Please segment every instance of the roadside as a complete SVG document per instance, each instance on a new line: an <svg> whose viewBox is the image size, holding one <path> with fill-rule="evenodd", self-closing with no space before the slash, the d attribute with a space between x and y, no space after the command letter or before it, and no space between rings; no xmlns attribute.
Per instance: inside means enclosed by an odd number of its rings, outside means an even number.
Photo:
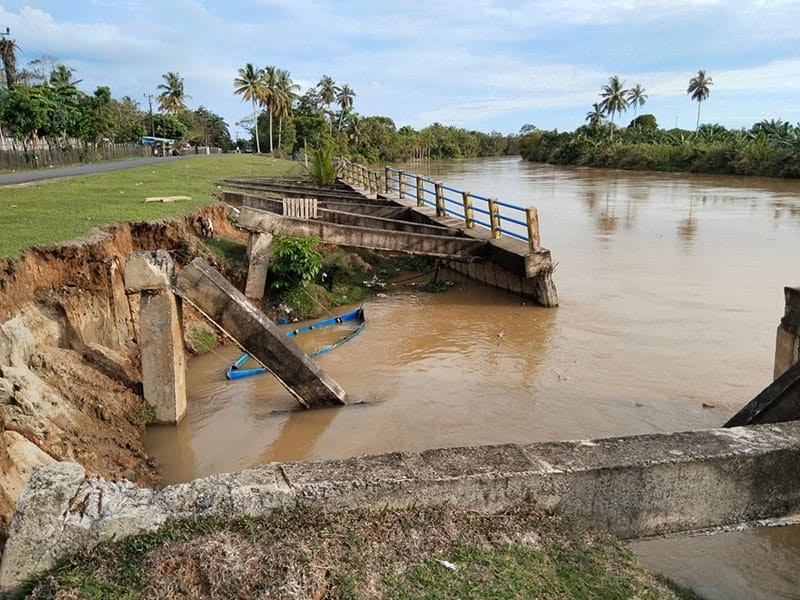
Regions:
<svg viewBox="0 0 800 600"><path fill-rule="evenodd" d="M293 598L326 599L427 598L652 599L695 599L693 594L679 591L640 568L630 550L610 536L575 525L524 502L514 510L499 514L481 514L445 506L333 512L321 508L301 507L277 510L267 517L228 521L206 518L173 523L152 534L136 536L65 559L58 566L28 585L28 598L206 598L210 599Z"/></svg>

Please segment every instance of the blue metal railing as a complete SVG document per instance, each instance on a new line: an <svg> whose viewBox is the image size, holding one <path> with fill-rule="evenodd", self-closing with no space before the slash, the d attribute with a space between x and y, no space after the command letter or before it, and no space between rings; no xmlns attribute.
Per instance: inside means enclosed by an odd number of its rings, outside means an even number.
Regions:
<svg viewBox="0 0 800 600"><path fill-rule="evenodd" d="M426 205L435 207L437 216L449 215L464 219L467 228L473 228L477 225L491 231L495 239L505 235L528 243L531 252L538 251L541 247L538 224L538 214L536 209L532 207L525 208L506 202L459 190L434 181L425 177L386 166L384 177L385 193L397 193L401 199L410 198L416 199L418 207ZM476 214L484 216L479 219Z"/></svg>

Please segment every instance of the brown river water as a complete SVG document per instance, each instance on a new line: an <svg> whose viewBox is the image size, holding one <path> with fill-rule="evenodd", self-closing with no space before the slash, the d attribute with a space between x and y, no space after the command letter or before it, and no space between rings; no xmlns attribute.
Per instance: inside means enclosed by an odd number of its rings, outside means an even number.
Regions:
<svg viewBox="0 0 800 600"><path fill-rule="evenodd" d="M228 347L189 361L187 416L178 427L151 427L146 434L147 451L159 459L165 481L175 482L275 461L336 458L398 450L419 450L438 447L587 438L717 427L771 382L776 327L783 313L783 286L800 284L800 181L578 169L538 165L507 159L413 163L402 168L481 195L538 209L543 243L559 264L554 276L562 305L552 310L534 306L513 295L444 272L454 284L446 293L430 294L401 282L366 302L367 324L360 335L333 352L314 359L359 405L336 409L297 411L295 402L268 374L227 382L223 373L240 351ZM641 542L633 545L641 562L712 599L800 598L800 526ZM300 337L308 352L330 340Z"/></svg>

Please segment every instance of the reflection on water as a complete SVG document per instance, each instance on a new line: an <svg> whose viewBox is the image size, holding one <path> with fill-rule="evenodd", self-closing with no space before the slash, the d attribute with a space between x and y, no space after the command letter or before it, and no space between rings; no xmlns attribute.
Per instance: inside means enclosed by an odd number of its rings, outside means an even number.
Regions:
<svg viewBox="0 0 800 600"><path fill-rule="evenodd" d="M800 600L800 577L797 572L800 561L800 525L788 527L762 528L733 533L721 533L713 535L635 542L632 546L642 564L651 571L661 573L683 586L691 588L706 600Z"/></svg>
<svg viewBox="0 0 800 600"><path fill-rule="evenodd" d="M417 163L404 168L445 182L448 186L538 209L543 242L559 265L554 276L562 305L554 310L525 305L515 296L463 280L445 294L432 295L401 287L366 303L367 325L360 336L316 361L361 405L298 413L294 399L267 375L229 382L222 374L239 352L232 349L191 360L187 419L176 428L153 428L147 434L148 451L159 459L167 481L181 481L205 474L238 469L269 461L346 457L357 454L451 446L595 437L718 427L771 381L775 330L783 311L783 286L800 284L800 181L625 172L535 165L514 159ZM737 552L769 534L753 533L721 545ZM669 547L653 542L662 569L672 571ZM710 574L724 560L705 554L694 562ZM796 561L799 535L789 528L785 544ZM767 590L760 598L780 597Z"/></svg>

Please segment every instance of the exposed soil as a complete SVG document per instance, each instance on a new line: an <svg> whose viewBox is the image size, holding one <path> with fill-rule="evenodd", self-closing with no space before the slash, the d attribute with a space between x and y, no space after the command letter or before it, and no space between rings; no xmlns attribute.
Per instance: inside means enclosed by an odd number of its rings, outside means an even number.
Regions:
<svg viewBox="0 0 800 600"><path fill-rule="evenodd" d="M85 466L88 476L99 475L110 480L128 479L149 488L160 483L155 462L146 455L141 436L148 412L142 397L137 344L138 297L125 295L122 273L126 256L134 250L168 250L179 267L199 253L216 262L200 239L192 216L174 220L146 223L126 223L98 230L89 237L54 246L30 248L19 258L0 261L0 478L0 550L16 501L29 473L38 465L51 460L74 460ZM201 214L214 220L215 235L247 240L226 218L227 207L219 205L202 209ZM189 309L183 311L187 320L201 319Z"/></svg>

